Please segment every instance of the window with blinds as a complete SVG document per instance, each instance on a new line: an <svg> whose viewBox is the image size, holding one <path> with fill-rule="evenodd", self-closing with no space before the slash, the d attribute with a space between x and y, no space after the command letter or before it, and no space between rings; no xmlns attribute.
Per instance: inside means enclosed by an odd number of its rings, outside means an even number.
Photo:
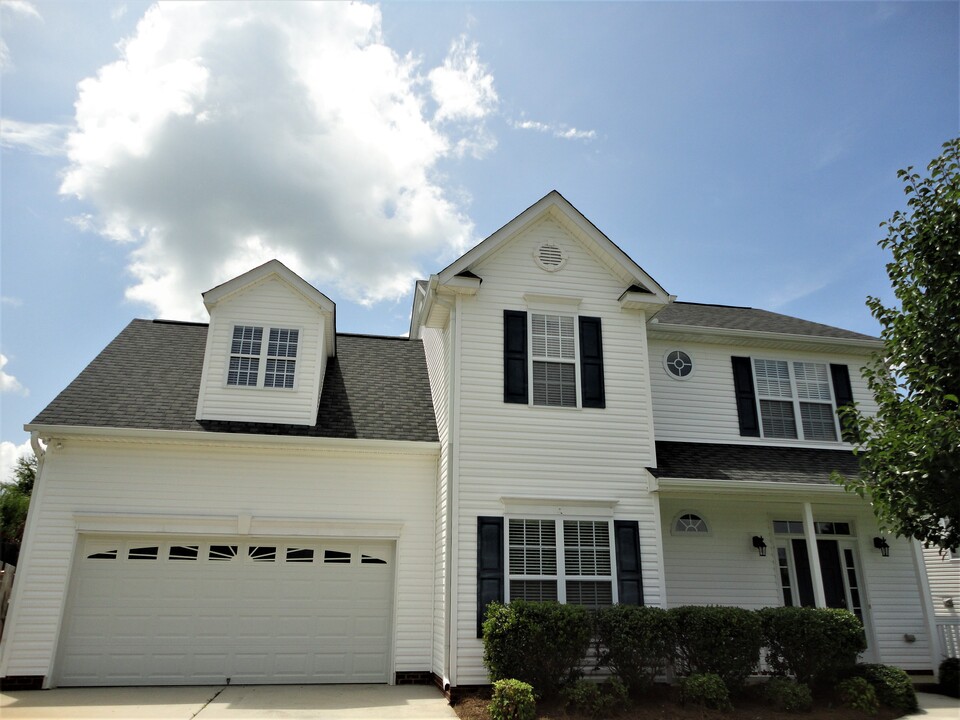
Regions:
<svg viewBox="0 0 960 720"><path fill-rule="evenodd" d="M595 608L613 605L613 559L609 521L510 519L508 529L509 598L537 601L551 600Z"/></svg>
<svg viewBox="0 0 960 720"><path fill-rule="evenodd" d="M269 328L267 335L267 343L263 342L264 328L253 326L233 326L226 384L232 386L279 388L294 389L299 339L299 330L283 328Z"/></svg>
<svg viewBox="0 0 960 720"><path fill-rule="evenodd" d="M836 441L838 437L837 424L828 366L824 363L758 359L753 359L755 384L763 437L772 438Z"/></svg>
<svg viewBox="0 0 960 720"><path fill-rule="evenodd" d="M573 316L539 314L533 313L531 317L531 345L533 392L533 404L542 406L577 407L575 322Z"/></svg>

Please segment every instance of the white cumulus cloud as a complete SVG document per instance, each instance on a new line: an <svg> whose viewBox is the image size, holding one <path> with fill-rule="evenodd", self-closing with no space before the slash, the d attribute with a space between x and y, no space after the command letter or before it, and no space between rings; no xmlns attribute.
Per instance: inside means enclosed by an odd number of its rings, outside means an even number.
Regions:
<svg viewBox="0 0 960 720"><path fill-rule="evenodd" d="M366 303L397 298L411 290L413 280L463 250L474 240L474 229L453 188L442 187L437 163L481 144L483 120L496 106L493 79L478 60L476 47L462 38L454 43L437 82L411 56L400 56L383 42L379 8L357 3L180 3L150 7L132 36L119 46L120 58L79 84L75 127L66 140L68 162L60 192L86 200L94 211L72 221L112 240L131 243L129 298L152 306L160 316L204 318L199 293L274 256L323 290L335 287L349 299ZM437 104L432 119L425 109L431 99Z"/></svg>
<svg viewBox="0 0 960 720"><path fill-rule="evenodd" d="M8 362L8 358L4 355L0 354L0 393L12 393L25 396L29 395L29 391L13 376L4 371L4 369Z"/></svg>
<svg viewBox="0 0 960 720"><path fill-rule="evenodd" d="M17 446L14 442L6 441L0 442L0 482L7 482L12 479L14 466L19 457L29 455L33 453L32 446L28 440Z"/></svg>

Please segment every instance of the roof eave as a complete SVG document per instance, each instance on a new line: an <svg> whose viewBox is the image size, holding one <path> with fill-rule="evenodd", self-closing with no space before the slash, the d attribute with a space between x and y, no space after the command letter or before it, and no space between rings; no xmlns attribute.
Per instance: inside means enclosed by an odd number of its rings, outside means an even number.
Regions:
<svg viewBox="0 0 960 720"><path fill-rule="evenodd" d="M32 423L24 426L26 432L34 433L48 444L52 440L84 439L105 442L128 442L232 446L297 447L301 449L361 452L368 453L435 455L439 453L440 443L436 441L398 440L293 436L244 433L229 433L194 430L164 430L160 429L84 426Z"/></svg>
<svg viewBox="0 0 960 720"><path fill-rule="evenodd" d="M662 323L653 319L648 326L648 333L652 338L659 334L670 335L685 335L701 339L707 342L721 342L725 339L734 338L759 342L825 346L831 349L845 349L866 354L883 348L883 343L880 339L860 338L840 338L760 331Z"/></svg>

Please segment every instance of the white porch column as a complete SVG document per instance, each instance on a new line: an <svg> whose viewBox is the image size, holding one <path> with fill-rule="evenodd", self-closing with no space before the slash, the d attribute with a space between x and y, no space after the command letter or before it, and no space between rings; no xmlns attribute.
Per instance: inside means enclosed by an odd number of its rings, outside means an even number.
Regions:
<svg viewBox="0 0 960 720"><path fill-rule="evenodd" d="M816 608L826 608L826 602L818 549L817 545L815 528L811 503L806 501L803 505L804 517L804 533L807 546L815 603Z"/></svg>

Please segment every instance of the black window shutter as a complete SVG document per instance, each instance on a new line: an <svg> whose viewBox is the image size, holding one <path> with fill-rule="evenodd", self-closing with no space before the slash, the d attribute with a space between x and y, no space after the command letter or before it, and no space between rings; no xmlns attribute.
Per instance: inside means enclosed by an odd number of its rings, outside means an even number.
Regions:
<svg viewBox="0 0 960 720"><path fill-rule="evenodd" d="M482 626L487 606L491 602L504 602L504 550L503 545L504 531L504 517L489 517L479 516L478 520L477 587L477 638L482 637Z"/></svg>
<svg viewBox="0 0 960 720"><path fill-rule="evenodd" d="M592 317L579 317L581 376L581 391L582 407L589 408L605 408L605 396L603 370L601 323L600 318Z"/></svg>
<svg viewBox="0 0 960 720"><path fill-rule="evenodd" d="M850 406L854 404L848 366L843 364L830 364L830 369L833 387L834 395L838 409L845 406ZM855 422L848 418L841 418L841 434L844 441L856 443L859 439L859 433Z"/></svg>
<svg viewBox="0 0 960 720"><path fill-rule="evenodd" d="M504 403L528 403L527 327L526 312L520 311L504 310Z"/></svg>
<svg viewBox="0 0 960 720"><path fill-rule="evenodd" d="M835 399L838 407L853 404L852 390L848 366L841 364L831 364L830 368Z"/></svg>
<svg viewBox="0 0 960 720"><path fill-rule="evenodd" d="M637 521L614 520L617 577L619 600L619 604L630 605L643 605L643 595L639 533L639 525Z"/></svg>
<svg viewBox="0 0 960 720"><path fill-rule="evenodd" d="M740 432L740 436L760 437L760 428L758 418L751 363L750 358L733 356L732 361L735 391Z"/></svg>

